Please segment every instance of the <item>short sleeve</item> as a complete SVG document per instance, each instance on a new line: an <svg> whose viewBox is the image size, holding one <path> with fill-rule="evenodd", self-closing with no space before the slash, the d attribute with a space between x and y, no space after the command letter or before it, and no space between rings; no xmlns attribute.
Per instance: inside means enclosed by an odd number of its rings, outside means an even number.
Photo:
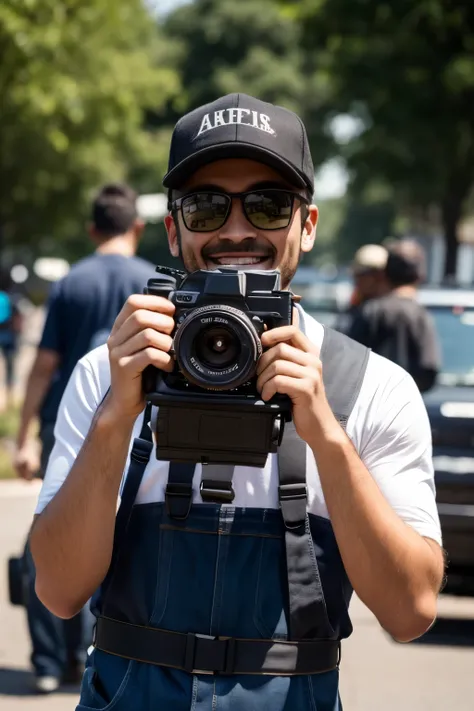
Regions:
<svg viewBox="0 0 474 711"><path fill-rule="evenodd" d="M56 282L53 286L50 293L47 305L47 313L39 348L51 350L61 354L63 350L61 339L61 326L62 320L61 316L62 308L62 286L61 282Z"/></svg>
<svg viewBox="0 0 474 711"><path fill-rule="evenodd" d="M370 424L366 422L365 432L362 433L359 451L362 460L373 477L387 500L399 517L423 536L442 544L441 530L437 508L432 453L432 444L430 423L423 400L411 375L405 374L397 382L392 380L392 386L383 388L381 393L374 397L370 415Z"/></svg>
<svg viewBox="0 0 474 711"><path fill-rule="evenodd" d="M103 396L97 379L89 363L83 359L75 367L62 398L54 431L55 443L51 453L35 513L41 513L60 488L68 475L89 431L94 416Z"/></svg>

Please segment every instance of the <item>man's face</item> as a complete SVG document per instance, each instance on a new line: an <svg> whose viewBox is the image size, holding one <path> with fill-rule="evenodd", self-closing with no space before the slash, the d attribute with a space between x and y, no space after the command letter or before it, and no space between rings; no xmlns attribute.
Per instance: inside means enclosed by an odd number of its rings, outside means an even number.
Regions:
<svg viewBox="0 0 474 711"><path fill-rule="evenodd" d="M179 256L180 252L187 271L202 269L216 269L222 266L236 266L241 269L273 269L280 268L283 288L288 288L297 268L301 251L308 252L312 249L315 237L318 212L315 206L308 207L308 217L302 227L301 202L295 199L293 213L288 227L276 230L264 230L254 227L244 215L241 200L234 198L229 216L222 227L212 232L201 233L188 230L184 224L181 212L165 219L168 235L170 250L173 256ZM278 188L298 192L303 196L303 192L290 185L273 169L255 161L239 159L217 161L204 166L194 173L179 192L173 191L173 198L197 191L215 191L227 193L239 193L255 189ZM179 236L176 228L175 219L179 220Z"/></svg>

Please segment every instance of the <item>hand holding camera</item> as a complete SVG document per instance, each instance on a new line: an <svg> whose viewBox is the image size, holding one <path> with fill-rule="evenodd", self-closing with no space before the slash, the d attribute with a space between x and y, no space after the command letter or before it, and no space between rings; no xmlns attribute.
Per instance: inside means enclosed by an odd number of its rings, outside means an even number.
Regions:
<svg viewBox="0 0 474 711"><path fill-rule="evenodd" d="M136 418L143 409L145 403L142 385L142 374L147 366L153 366L161 371L171 371L175 365L170 352L173 342L171 336L175 327L173 316L175 308L172 302L159 296L143 295L132 295L127 301L116 320L108 341L109 356L111 372L111 387L107 400L113 401L115 409L124 417Z"/></svg>
<svg viewBox="0 0 474 711"><path fill-rule="evenodd" d="M259 361L257 372L257 387L264 401L268 401L278 393L291 398L293 419L297 433L307 444L315 435L315 421L324 422L327 418L330 409L325 396L322 375L322 367L317 348L296 326L292 325L265 332L262 336L262 345L265 350Z"/></svg>

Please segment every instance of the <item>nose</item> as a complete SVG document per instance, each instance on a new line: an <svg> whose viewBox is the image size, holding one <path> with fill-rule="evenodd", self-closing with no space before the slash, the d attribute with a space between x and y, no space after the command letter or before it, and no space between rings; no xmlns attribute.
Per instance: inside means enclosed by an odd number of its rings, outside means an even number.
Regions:
<svg viewBox="0 0 474 711"><path fill-rule="evenodd" d="M219 232L219 238L229 240L237 243L245 240L251 238L255 239L258 236L256 230L247 219L243 211L243 206L239 198L233 198L229 216L228 217L226 222Z"/></svg>

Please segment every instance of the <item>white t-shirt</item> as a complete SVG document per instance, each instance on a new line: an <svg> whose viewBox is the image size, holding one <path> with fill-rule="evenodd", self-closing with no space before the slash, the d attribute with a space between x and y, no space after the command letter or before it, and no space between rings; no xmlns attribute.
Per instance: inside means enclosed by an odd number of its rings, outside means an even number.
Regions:
<svg viewBox="0 0 474 711"><path fill-rule="evenodd" d="M440 523L436 506L430 425L422 398L412 378L402 368L371 352L361 390L347 424L347 432L362 460L392 507L400 517L422 535L441 543ZM90 352L79 361L66 388L59 410L55 431L56 442L51 454L36 510L40 514L65 480L86 437L94 415L110 384L110 373L107 347L103 345ZM276 454L270 454L264 468L236 467L233 480L235 496L232 506L245 507L278 508L278 471ZM137 504L163 501L168 477L168 463L157 460L153 451L137 496ZM307 447L308 512L324 517L329 517L312 449ZM307 337L321 348L324 335L323 326L301 310ZM202 503L199 491L202 466L196 465L192 495L195 503ZM139 436L142 420L141 414L135 423L130 449L135 436ZM125 472L129 463L128 455Z"/></svg>

